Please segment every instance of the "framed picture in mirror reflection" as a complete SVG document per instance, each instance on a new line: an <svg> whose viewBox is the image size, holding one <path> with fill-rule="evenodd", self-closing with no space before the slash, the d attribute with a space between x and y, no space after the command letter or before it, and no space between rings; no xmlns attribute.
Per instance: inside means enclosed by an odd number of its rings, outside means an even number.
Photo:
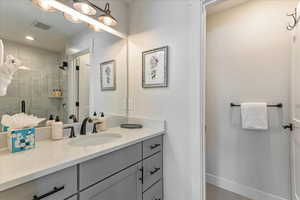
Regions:
<svg viewBox="0 0 300 200"><path fill-rule="evenodd" d="M115 60L109 60L111 61L107 61L100 64L100 72L101 90L104 91L111 91L116 90L116 71Z"/></svg>

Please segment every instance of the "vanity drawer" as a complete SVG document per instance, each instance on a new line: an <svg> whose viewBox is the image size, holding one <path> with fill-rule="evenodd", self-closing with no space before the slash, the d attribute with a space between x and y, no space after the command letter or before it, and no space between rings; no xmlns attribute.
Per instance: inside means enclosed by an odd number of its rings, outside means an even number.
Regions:
<svg viewBox="0 0 300 200"><path fill-rule="evenodd" d="M72 167L46 176L24 184L2 192L0 192L0 200L33 200L35 195L38 197L45 196L44 200L63 200L77 192L77 171L76 167Z"/></svg>
<svg viewBox="0 0 300 200"><path fill-rule="evenodd" d="M160 136L144 141L143 144L143 158L146 158L162 150L162 136Z"/></svg>
<svg viewBox="0 0 300 200"><path fill-rule="evenodd" d="M163 200L163 186L162 181L160 181L154 185L145 192L144 192L143 196L143 200Z"/></svg>
<svg viewBox="0 0 300 200"><path fill-rule="evenodd" d="M162 152L160 152L156 154L143 161L143 182L143 191L147 190L153 184L161 179L163 175L163 169L162 156Z"/></svg>
<svg viewBox="0 0 300 200"><path fill-rule="evenodd" d="M89 161L83 163L79 165L80 183L80 190L81 190L106 178L138 162L142 160L142 148L141 143L139 143L117 151L111 153Z"/></svg>

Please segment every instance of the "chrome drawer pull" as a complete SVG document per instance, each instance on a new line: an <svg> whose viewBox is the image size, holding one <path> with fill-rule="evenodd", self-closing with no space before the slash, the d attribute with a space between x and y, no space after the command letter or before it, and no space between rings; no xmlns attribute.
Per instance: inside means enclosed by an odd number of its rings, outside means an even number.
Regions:
<svg viewBox="0 0 300 200"><path fill-rule="evenodd" d="M150 146L151 150L152 150L160 146L160 144L155 144Z"/></svg>
<svg viewBox="0 0 300 200"><path fill-rule="evenodd" d="M152 171L150 171L150 175L154 175L156 173L160 170L160 168L156 168Z"/></svg>
<svg viewBox="0 0 300 200"><path fill-rule="evenodd" d="M33 198L33 200L40 200L56 193L64 189L66 187L64 186L60 187L59 188L57 187L53 187L55 188L51 191L43 195L39 196L35 195Z"/></svg>

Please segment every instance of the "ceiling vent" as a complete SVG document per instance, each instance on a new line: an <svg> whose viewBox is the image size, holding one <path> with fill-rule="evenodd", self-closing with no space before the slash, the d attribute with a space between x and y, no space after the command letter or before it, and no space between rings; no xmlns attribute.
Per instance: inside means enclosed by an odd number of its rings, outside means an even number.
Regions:
<svg viewBox="0 0 300 200"><path fill-rule="evenodd" d="M37 21L33 23L33 26L39 29L46 30L48 30L52 27L48 25Z"/></svg>

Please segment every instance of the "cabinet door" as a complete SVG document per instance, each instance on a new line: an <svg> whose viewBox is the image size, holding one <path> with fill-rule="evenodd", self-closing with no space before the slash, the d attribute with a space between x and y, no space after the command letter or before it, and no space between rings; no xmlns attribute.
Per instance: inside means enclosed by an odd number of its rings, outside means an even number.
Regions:
<svg viewBox="0 0 300 200"><path fill-rule="evenodd" d="M80 193L80 200L142 200L142 184L140 180L142 176L141 170L141 164L137 164L127 169L122 171L115 175L89 188L85 190Z"/></svg>

